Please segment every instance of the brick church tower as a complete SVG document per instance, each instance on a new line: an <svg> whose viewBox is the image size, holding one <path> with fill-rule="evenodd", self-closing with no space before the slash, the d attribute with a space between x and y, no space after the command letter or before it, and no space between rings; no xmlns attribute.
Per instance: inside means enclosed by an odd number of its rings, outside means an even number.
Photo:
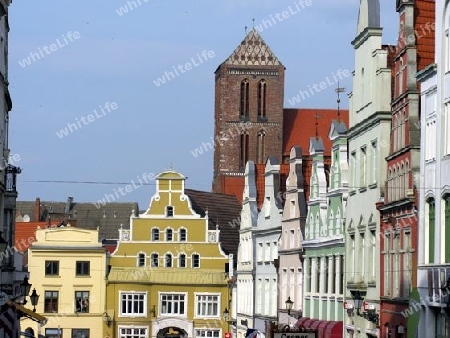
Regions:
<svg viewBox="0 0 450 338"><path fill-rule="evenodd" d="M217 69L215 73L215 128L214 135L215 139L213 192L223 192L224 176L242 176L247 161L253 161L257 164L265 163L269 156L276 156L281 164L282 159L283 133L284 67L255 29L252 29L236 49Z"/></svg>

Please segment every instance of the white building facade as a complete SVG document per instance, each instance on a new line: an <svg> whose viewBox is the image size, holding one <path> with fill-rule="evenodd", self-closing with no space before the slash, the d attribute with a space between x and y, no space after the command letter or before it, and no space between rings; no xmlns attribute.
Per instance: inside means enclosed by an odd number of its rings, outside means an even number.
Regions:
<svg viewBox="0 0 450 338"><path fill-rule="evenodd" d="M361 295L375 314L379 314L380 282L380 260L379 232L380 223L378 211L375 204L384 198L384 183L386 179L386 157L389 153L391 112L391 70L388 66L388 51L382 45L382 29L380 25L380 6L378 0L361 0L360 5L356 38L351 42L355 49L355 69L353 75L353 92L349 94L350 106L350 120L348 133L350 177L347 209L345 241L346 245L346 280L345 301L352 303L355 296ZM380 337L379 323L375 316L370 320L363 316L363 308L359 315L356 311L345 314L345 337Z"/></svg>
<svg viewBox="0 0 450 338"><path fill-rule="evenodd" d="M265 172L265 189L264 200L258 217L256 230L253 232L255 249L255 289L254 293L255 305L255 315L254 328L261 332L265 332L267 323L277 321L278 289L278 274L275 266L275 262L278 258L278 244L281 233L281 224L283 208L280 196L280 165L275 157L269 157L266 163Z"/></svg>
<svg viewBox="0 0 450 338"><path fill-rule="evenodd" d="M450 337L450 313L448 308L450 288L450 38L449 34L450 24L450 9L448 0L436 0L435 35L435 63L417 74L417 78L421 83L421 162L419 214L419 220L418 288L421 305L410 306L409 310L413 313L420 312L420 318L418 336Z"/></svg>
<svg viewBox="0 0 450 338"><path fill-rule="evenodd" d="M256 186L255 183L255 164L251 161L247 161L245 171L245 181L242 206L240 228L240 234L236 274L237 282L236 296L232 298L236 309L236 318L237 338L245 338L248 327L252 328L254 324L254 239L253 232L256 228L258 215Z"/></svg>
<svg viewBox="0 0 450 338"><path fill-rule="evenodd" d="M279 280L278 309L278 322L284 324L290 324L295 323L297 318L301 316L303 312L303 285L302 256L303 254L302 245L306 215L306 203L304 189L304 179L302 171L302 149L299 147L293 147L290 152L289 173L286 182L285 203L282 216L282 221L281 238L279 244L279 266L278 270ZM290 298L293 304L289 319L286 307L286 301Z"/></svg>

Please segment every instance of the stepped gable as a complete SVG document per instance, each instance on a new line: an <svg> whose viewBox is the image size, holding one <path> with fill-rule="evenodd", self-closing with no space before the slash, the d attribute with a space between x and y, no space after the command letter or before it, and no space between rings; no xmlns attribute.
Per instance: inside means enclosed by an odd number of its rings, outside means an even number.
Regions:
<svg viewBox="0 0 450 338"><path fill-rule="evenodd" d="M237 224L236 220L240 221L241 205L235 196L217 193L185 189L185 193L190 199L193 210L203 218L208 211L208 230L215 230L217 224L219 225L220 235L219 239L222 248L225 253L234 255L234 259L236 262L239 239L239 227L230 225Z"/></svg>
<svg viewBox="0 0 450 338"><path fill-rule="evenodd" d="M277 66L282 65L270 48L261 37L254 27L247 35L245 38L223 64L230 65L261 66Z"/></svg>

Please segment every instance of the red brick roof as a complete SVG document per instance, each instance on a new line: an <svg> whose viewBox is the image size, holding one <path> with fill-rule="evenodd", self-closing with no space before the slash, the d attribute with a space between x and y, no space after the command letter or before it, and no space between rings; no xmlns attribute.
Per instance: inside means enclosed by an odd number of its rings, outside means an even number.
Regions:
<svg viewBox="0 0 450 338"><path fill-rule="evenodd" d="M294 146L301 146L304 156L308 155L310 138L316 135L316 121L315 116L316 114L320 116L317 120L318 124L318 135L322 138L325 149L324 155L329 157L331 150L331 142L328 137L328 134L332 121L337 119L337 109L306 109L302 108L298 109L284 108L283 135L283 156L289 156L291 148ZM349 110L340 109L340 114L341 118L348 127L349 117Z"/></svg>
<svg viewBox="0 0 450 338"><path fill-rule="evenodd" d="M36 239L35 232L38 227L42 228L46 228L48 226L48 222L16 222L15 233L15 247L19 252L23 252L27 250ZM50 227L55 227L57 226L62 222L56 221L50 223Z"/></svg>
<svg viewBox="0 0 450 338"><path fill-rule="evenodd" d="M417 60L418 64L417 71L421 71L429 65L435 62L435 30L431 27L435 22L435 0L415 0L415 32L417 32Z"/></svg>

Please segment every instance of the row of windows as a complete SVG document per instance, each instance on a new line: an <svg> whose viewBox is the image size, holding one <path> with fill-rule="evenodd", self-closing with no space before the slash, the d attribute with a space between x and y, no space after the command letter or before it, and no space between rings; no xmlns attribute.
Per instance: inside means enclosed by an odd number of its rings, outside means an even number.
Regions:
<svg viewBox="0 0 450 338"><path fill-rule="evenodd" d="M151 267L160 267L160 259L159 254L153 252L150 256L150 263ZM164 254L164 260L163 267L172 267L175 265L173 264L174 258L171 253ZM178 255L178 268L187 268L187 259L188 259L186 254L182 253ZM191 268L200 268L200 254L191 254ZM137 259L137 266L142 267L146 266L147 257L145 253L139 253Z"/></svg>
<svg viewBox="0 0 450 338"><path fill-rule="evenodd" d="M131 327L119 326L119 338L149 338L148 331L149 333L149 327L139 327L133 326ZM195 338L217 338L221 336L221 330L217 329L218 330L210 329L195 329Z"/></svg>
<svg viewBox="0 0 450 338"><path fill-rule="evenodd" d="M384 251L381 252L384 260L384 269L385 273L384 284L384 296L399 297L409 298L411 290L412 266L412 255L411 230L407 228L402 231L403 233L390 231L385 233L384 246Z"/></svg>
<svg viewBox="0 0 450 338"><path fill-rule="evenodd" d="M90 262L88 261L76 261L75 268L75 272L76 276L89 276L90 274ZM59 276L59 261L45 261L45 275L48 276Z"/></svg>
<svg viewBox="0 0 450 338"><path fill-rule="evenodd" d="M119 326L119 338L148 338L148 327L138 327L134 326L130 327ZM220 337L220 330L206 329L197 329L195 332L195 338L216 338ZM63 337L64 329L58 328L46 328L45 331L45 336L48 338L58 338ZM72 329L71 338L90 338L90 329Z"/></svg>
<svg viewBox="0 0 450 338"><path fill-rule="evenodd" d="M312 257L308 258L306 268L307 274L305 279L306 283L306 293L317 293L337 295L342 295L344 290L344 255L335 255L328 257ZM321 285L323 285L323 289L321 291Z"/></svg>
<svg viewBox="0 0 450 338"><path fill-rule="evenodd" d="M357 188L357 187L364 188L368 185L375 184L377 183L378 167L378 154L377 141L372 141L369 150L366 145L360 148L359 155L355 150L351 154L351 171L350 176L352 180L350 189L353 190ZM359 182L357 182L357 175L356 175L358 165L359 167Z"/></svg>
<svg viewBox="0 0 450 338"><path fill-rule="evenodd" d="M147 292L120 292L120 304L119 315L125 317L148 317L147 302ZM159 297L159 303L157 312L158 316L186 316L187 310L187 293L161 293ZM220 303L220 294L195 294L195 310L196 317L206 318L213 317L217 317L221 316Z"/></svg>
<svg viewBox="0 0 450 338"><path fill-rule="evenodd" d="M268 87L268 83L263 79L257 83L257 107L258 117L265 118L266 116L267 109ZM240 115L245 118L249 118L250 108L250 83L248 79L244 79L241 83L240 90Z"/></svg>
<svg viewBox="0 0 450 338"><path fill-rule="evenodd" d="M262 263L263 262L267 263L272 262L276 259L278 258L278 242L274 241L276 242L269 243L271 242L266 242L262 243L262 242L257 243L257 254L256 258L258 263Z"/></svg>
<svg viewBox="0 0 450 338"><path fill-rule="evenodd" d="M64 330L60 328L46 328L45 331L45 337L48 338L57 338L64 337ZM79 328L81 329L72 329L71 332L71 338L89 338L90 336L90 330L88 329L83 329Z"/></svg>
<svg viewBox="0 0 450 338"><path fill-rule="evenodd" d="M240 168L243 169L249 159L249 134L245 132L245 133L241 134L240 139ZM259 131L257 135L257 140L256 144L257 146L256 153L256 157L257 163L264 163L265 161L266 155L265 151L266 141L265 142L266 135L264 131Z"/></svg>
<svg viewBox="0 0 450 338"><path fill-rule="evenodd" d="M350 241L348 246L349 250L349 254L346 258L348 262L348 269L349 271L348 280L354 282L362 281L371 282L375 282L376 278L377 255L376 252L376 234L374 230L370 230L367 234L364 232L358 232L359 236L355 237L355 233L349 235Z"/></svg>
<svg viewBox="0 0 450 338"><path fill-rule="evenodd" d="M90 293L89 291L75 291L74 296L74 313L89 313ZM59 291L48 290L44 292L44 313L58 313L59 295Z"/></svg>
<svg viewBox="0 0 450 338"><path fill-rule="evenodd" d="M401 164L394 165L388 169L388 175L386 184L387 192L387 200L390 202L402 199L406 197L408 192L409 184L409 161L403 162L402 160Z"/></svg>
<svg viewBox="0 0 450 338"><path fill-rule="evenodd" d="M153 228L151 231L151 237L152 241L160 241L162 237L161 233L159 228ZM187 230L183 228L178 231L178 240L179 242L183 242L187 241ZM165 231L165 241L174 241L174 230L168 227Z"/></svg>

